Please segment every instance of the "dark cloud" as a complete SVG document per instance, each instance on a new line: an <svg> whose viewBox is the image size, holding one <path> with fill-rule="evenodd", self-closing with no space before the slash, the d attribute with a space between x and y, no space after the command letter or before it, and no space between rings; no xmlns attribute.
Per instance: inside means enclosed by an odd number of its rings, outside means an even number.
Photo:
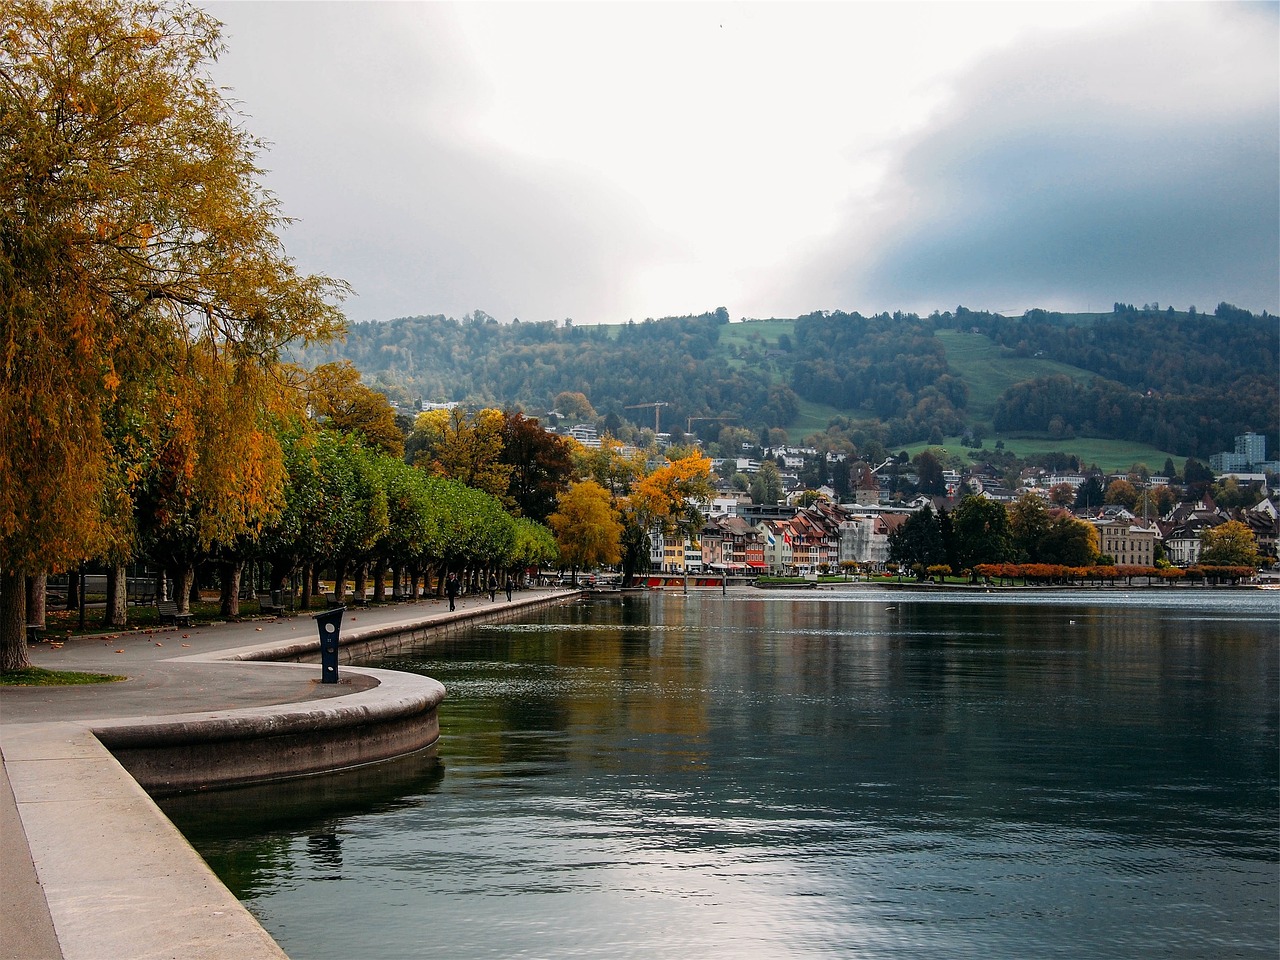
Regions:
<svg viewBox="0 0 1280 960"><path fill-rule="evenodd" d="M1030 306L1107 309L1114 300L1212 307L1222 298L1256 310L1276 311L1280 300L1280 76L1272 29L1267 63L1231 61L1232 51L1210 45L1197 50L1178 48L1178 38L1156 29L1152 36L1080 37L1078 43L1045 45L983 65L959 86L946 116L916 140L900 159L885 208L897 211L892 223L868 224L853 210L843 252L867 242L854 262L827 259L836 297L848 302L927 309L961 304L997 310L1020 310ZM1243 31L1230 29L1226 39L1238 39Z"/></svg>

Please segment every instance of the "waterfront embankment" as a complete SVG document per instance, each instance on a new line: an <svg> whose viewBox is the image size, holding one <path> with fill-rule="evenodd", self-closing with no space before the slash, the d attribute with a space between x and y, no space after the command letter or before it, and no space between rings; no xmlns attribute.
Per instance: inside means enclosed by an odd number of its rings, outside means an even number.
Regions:
<svg viewBox="0 0 1280 960"><path fill-rule="evenodd" d="M164 816L147 792L163 793L293 777L355 766L431 748L440 733L436 711L446 691L432 679L351 666L340 669L338 683L321 684L319 636L313 619L306 615L75 638L31 647L33 664L50 669L124 674L119 683L66 687L0 687L0 863L5 879L0 907L0 956L29 960L86 958L281 958L285 955ZM341 658L344 662L462 628L475 620L506 617L574 596L569 590L530 590L508 602L466 597L455 611L433 600L348 610L343 617Z"/></svg>

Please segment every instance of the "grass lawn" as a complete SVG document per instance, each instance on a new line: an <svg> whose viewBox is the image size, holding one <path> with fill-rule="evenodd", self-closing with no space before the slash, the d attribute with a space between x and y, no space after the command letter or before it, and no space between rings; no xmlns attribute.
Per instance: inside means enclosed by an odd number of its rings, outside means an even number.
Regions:
<svg viewBox="0 0 1280 960"><path fill-rule="evenodd" d="M1152 473L1160 473L1167 457L1180 464L1182 459L1169 452L1136 442L1095 438L1054 439L1022 436L1002 437L997 435L984 439L985 450L993 451L998 440L1003 440L1004 448L1022 459L1032 455L1059 452L1079 457L1086 467L1096 465L1106 473L1124 472L1135 463L1145 463ZM983 459L983 451L972 452L963 446L958 437L947 438L942 446L919 443L906 446L904 451L911 457L926 449L942 449L948 453L964 457L968 463Z"/></svg>
<svg viewBox="0 0 1280 960"><path fill-rule="evenodd" d="M0 674L0 685L19 686L52 686L94 684L121 681L127 678L122 676L64 671L55 671L34 667L29 667L21 670Z"/></svg>

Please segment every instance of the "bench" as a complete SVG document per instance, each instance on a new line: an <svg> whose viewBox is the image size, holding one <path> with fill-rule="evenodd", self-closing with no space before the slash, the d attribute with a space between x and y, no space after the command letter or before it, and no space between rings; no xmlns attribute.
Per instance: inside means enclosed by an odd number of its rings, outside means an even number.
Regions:
<svg viewBox="0 0 1280 960"><path fill-rule="evenodd" d="M337 599L337 595L334 593L326 593L324 596L327 609L333 609L345 606L345 602Z"/></svg>
<svg viewBox="0 0 1280 960"><path fill-rule="evenodd" d="M178 626L190 626L192 619L192 614L179 612L175 601L157 601L156 605L158 612L160 623L172 623Z"/></svg>
<svg viewBox="0 0 1280 960"><path fill-rule="evenodd" d="M282 604L276 602L274 596L271 592L258 592L256 596L261 613L274 615L282 613L284 608Z"/></svg>
<svg viewBox="0 0 1280 960"><path fill-rule="evenodd" d="M28 643L39 643L41 640L41 634L46 628L39 624L28 624L26 627L26 639Z"/></svg>

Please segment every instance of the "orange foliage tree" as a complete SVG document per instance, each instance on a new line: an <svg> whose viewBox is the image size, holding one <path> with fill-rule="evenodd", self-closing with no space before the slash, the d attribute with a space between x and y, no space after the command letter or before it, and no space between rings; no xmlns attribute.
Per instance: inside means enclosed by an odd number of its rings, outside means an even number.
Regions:
<svg viewBox="0 0 1280 960"><path fill-rule="evenodd" d="M122 436L152 437L152 448L163 445L164 396L187 397L194 417L205 417L211 396L190 386L193 371L215 368L224 394L215 404L251 415L219 421L219 443L228 450L260 448L257 500L270 501L281 471L266 464L279 458L262 433L263 411L284 385L275 372L285 343L327 338L341 329L341 282L300 274L281 248L277 233L286 222L275 198L260 185L259 143L249 134L207 71L221 49L220 24L197 8L159 0L10 0L0 6L0 205L0 605L0 671L24 667L25 577L76 563L103 550L132 470L121 466L108 426L113 417L129 423ZM216 524L225 535L258 507L224 513Z"/></svg>

